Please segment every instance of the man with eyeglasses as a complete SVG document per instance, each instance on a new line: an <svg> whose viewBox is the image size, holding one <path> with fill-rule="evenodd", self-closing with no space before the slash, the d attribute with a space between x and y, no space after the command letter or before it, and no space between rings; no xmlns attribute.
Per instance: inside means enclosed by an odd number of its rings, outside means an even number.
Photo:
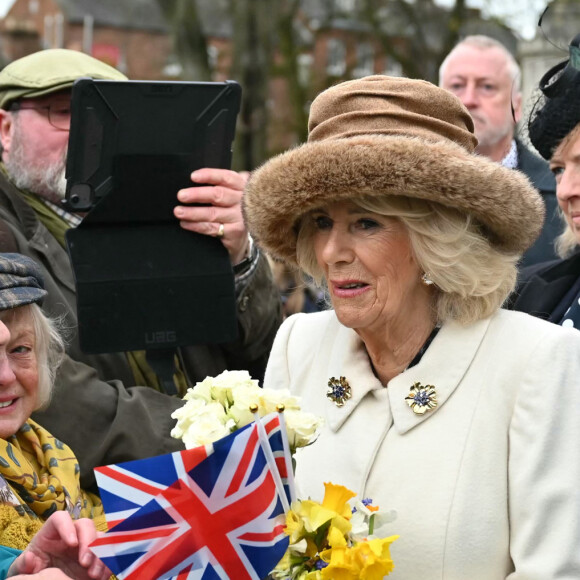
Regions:
<svg viewBox="0 0 580 580"><path fill-rule="evenodd" d="M2 163L0 167L0 252L16 252L28 255L42 265L48 295L43 305L47 314L61 318L74 333L66 349L69 357L59 372L54 396L49 409L35 416L40 423L72 447L81 464L81 483L85 489L94 485L92 468L99 465L170 452L184 447L168 435L175 422L169 416L183 401L157 391L161 383L140 353L115 353L103 355L85 355L79 348L76 333L76 299L73 275L63 237L67 229L79 224L81 217L66 211L61 204L65 191L65 171L70 121L70 91L74 80L80 77L116 80L127 80L119 71L85 54L70 50L52 49L38 52L13 62L0 72L0 142L2 146ZM276 331L281 319L279 294L273 282L267 261L251 242L241 216L241 199L246 177L233 171L205 168L194 173L191 180L209 185L187 188L177 192L176 218L185 229L220 238L229 253L236 277L237 314L240 338L232 345L201 345L180 349L175 382L179 393L209 375L216 375L227 369L248 369L257 377L262 373ZM184 206L178 202L212 204L194 207Z"/></svg>
<svg viewBox="0 0 580 580"><path fill-rule="evenodd" d="M507 167L521 171L529 177L533 184L541 193L546 206L546 219L541 235L532 247L523 256L521 265L525 266L556 258L553 241L560 234L561 224L558 214L554 179L546 163L530 151L515 135L516 123L520 120L522 112L521 77L520 69L515 59L503 44L492 38L480 35L466 37L454 47L441 64L439 75L439 86L452 92L461 100L472 116L476 136L478 140L477 152Z"/></svg>

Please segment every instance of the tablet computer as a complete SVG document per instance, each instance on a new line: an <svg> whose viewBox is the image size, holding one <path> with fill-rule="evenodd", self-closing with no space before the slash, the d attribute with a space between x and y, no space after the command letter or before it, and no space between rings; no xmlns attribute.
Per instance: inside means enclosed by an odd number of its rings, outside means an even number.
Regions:
<svg viewBox="0 0 580 580"><path fill-rule="evenodd" d="M80 346L86 353L97 353L170 348L201 343L223 343L236 339L237 333L234 281L228 253L218 239L183 230L173 214L179 189L194 186L190 178L192 171L204 167L230 168L237 113L240 107L241 89L236 82L212 83L78 79L72 88L70 133L66 171L67 187L65 204L70 211L85 213L81 225L67 232L66 239L76 283Z"/></svg>

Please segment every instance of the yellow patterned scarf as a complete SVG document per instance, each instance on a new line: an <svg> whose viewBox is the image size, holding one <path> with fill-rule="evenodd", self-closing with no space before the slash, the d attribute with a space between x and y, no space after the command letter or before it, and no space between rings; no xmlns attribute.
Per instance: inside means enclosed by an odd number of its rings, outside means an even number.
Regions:
<svg viewBox="0 0 580 580"><path fill-rule="evenodd" d="M44 520L57 510L67 510L73 519L84 517L103 519L103 509L101 501L96 495L83 491L80 487L78 462L71 449L53 436L46 430L30 419L21 428L18 432L7 439L0 439L0 503L14 506L17 512Z"/></svg>

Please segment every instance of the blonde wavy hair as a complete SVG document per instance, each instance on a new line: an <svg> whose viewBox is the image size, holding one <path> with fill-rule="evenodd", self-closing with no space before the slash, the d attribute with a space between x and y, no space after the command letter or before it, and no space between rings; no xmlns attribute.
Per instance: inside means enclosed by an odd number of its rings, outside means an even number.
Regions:
<svg viewBox="0 0 580 580"><path fill-rule="evenodd" d="M20 307L30 309L35 334L36 356L38 365L38 406L36 410L44 409L50 401L57 371L62 362L65 355L65 343L59 327L59 322L46 316L37 304Z"/></svg>
<svg viewBox="0 0 580 580"><path fill-rule="evenodd" d="M386 216L397 218L406 227L414 256L419 266L434 283L437 289L434 308L439 322L451 320L466 324L488 317L498 310L515 287L519 254L502 252L493 246L481 225L469 215L439 204L418 199L399 196L370 197L365 195L350 200L364 210ZM323 273L317 263L312 242L312 238L315 231L314 222L303 217L299 225L297 244L297 260L301 268L322 286L324 281Z"/></svg>
<svg viewBox="0 0 580 580"><path fill-rule="evenodd" d="M578 249L578 242L574 233L571 229L561 209L559 209L559 213L562 220L563 228L563 232L555 239L555 248L558 255L562 258L566 258L573 254ZM580 124L577 124L563 139L556 148L552 156L559 154L580 137Z"/></svg>

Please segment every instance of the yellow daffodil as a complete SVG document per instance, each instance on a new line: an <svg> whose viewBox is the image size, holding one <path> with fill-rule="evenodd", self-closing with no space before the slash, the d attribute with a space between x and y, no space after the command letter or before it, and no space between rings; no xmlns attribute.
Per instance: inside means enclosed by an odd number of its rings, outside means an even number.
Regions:
<svg viewBox="0 0 580 580"><path fill-rule="evenodd" d="M298 516L304 520L304 525L306 530L311 533L315 532L324 525L330 522L328 535L333 537L336 543L340 534L345 537L351 530L351 525L349 521L352 512L348 502L355 494L343 486L335 485L331 483L325 483L325 495L322 504L308 500L302 501L298 509Z"/></svg>
<svg viewBox="0 0 580 580"><path fill-rule="evenodd" d="M391 536L383 539L373 539L367 542L361 542L354 545L351 552L353 559L357 562L357 566L360 570L360 580L381 580L393 571L394 564L390 556L389 546L399 536Z"/></svg>
<svg viewBox="0 0 580 580"><path fill-rule="evenodd" d="M306 553L304 554L310 558L314 558L317 554L319 550L319 548L315 541L313 537L308 537L306 538L307 544Z"/></svg>
<svg viewBox="0 0 580 580"><path fill-rule="evenodd" d="M309 500L305 500L297 503L300 504L295 507L295 511L298 516L303 522L305 531L309 533L315 533L321 527L329 522L331 526L337 527L343 534L347 534L351 528L350 521L332 509L330 509L319 503Z"/></svg>
<svg viewBox="0 0 580 580"><path fill-rule="evenodd" d="M292 509L287 512L286 517L286 525L285 532L290 538L290 543L293 544L299 541L304 535L304 522L298 513L297 513ZM291 507L299 507L297 502Z"/></svg>
<svg viewBox="0 0 580 580"><path fill-rule="evenodd" d="M339 547L341 548L347 546L347 542L344 533L340 529L335 526L330 526L327 536L328 543L331 548L335 548Z"/></svg>
<svg viewBox="0 0 580 580"><path fill-rule="evenodd" d="M286 555L272 573L273 580L287 580L291 578L298 580L381 580L392 572L394 565L390 555L389 545L399 536L393 536L383 539L372 536L373 519L384 516L369 498L357 503L354 517L348 502L356 495L344 486L325 483L325 494L322 503L306 500L294 502L286 517L286 532L290 537L290 545ZM394 516L387 514L385 521L392 521ZM365 532L362 536L358 532Z"/></svg>
<svg viewBox="0 0 580 580"><path fill-rule="evenodd" d="M321 576L322 580L358 580L359 576L359 570L352 556L350 549L346 548L335 548L327 550L321 553L321 558L329 565L321 570Z"/></svg>
<svg viewBox="0 0 580 580"><path fill-rule="evenodd" d="M321 572L317 570L313 571L301 574L298 579L299 580L322 580Z"/></svg>
<svg viewBox="0 0 580 580"><path fill-rule="evenodd" d="M324 500L323 498L322 506L327 509L335 512L346 519L350 519L352 512L348 502L357 495L356 494L344 486L338 485L327 482L324 483L325 489Z"/></svg>

